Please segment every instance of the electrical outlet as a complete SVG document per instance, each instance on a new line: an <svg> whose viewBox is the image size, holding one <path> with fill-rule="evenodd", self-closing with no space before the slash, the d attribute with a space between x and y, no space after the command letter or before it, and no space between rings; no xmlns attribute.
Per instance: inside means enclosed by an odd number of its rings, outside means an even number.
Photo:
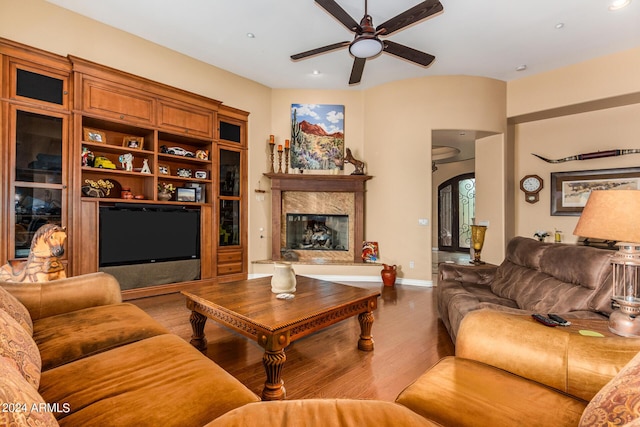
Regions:
<svg viewBox="0 0 640 427"><path fill-rule="evenodd" d="M409 268L412 269L415 267L415 263L412 259L409 263Z"/></svg>
<svg viewBox="0 0 640 427"><path fill-rule="evenodd" d="M418 220L418 224L421 226L428 226L429 224L429 220L425 218L419 218Z"/></svg>

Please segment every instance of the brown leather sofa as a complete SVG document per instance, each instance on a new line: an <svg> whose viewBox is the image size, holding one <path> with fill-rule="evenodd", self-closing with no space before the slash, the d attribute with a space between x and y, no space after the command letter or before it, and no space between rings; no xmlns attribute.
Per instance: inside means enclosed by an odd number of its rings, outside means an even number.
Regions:
<svg viewBox="0 0 640 427"><path fill-rule="evenodd" d="M234 427L262 425L321 427L326 426L422 426L479 427L512 426L575 427L624 425L629 422L640 422L640 339L584 336L575 329L547 328L528 317L487 310L477 310L465 317L460 327L455 357L444 358L403 391L397 398L395 403L376 401L337 399L317 399L251 403L233 410L210 423L208 427Z"/></svg>
<svg viewBox="0 0 640 427"><path fill-rule="evenodd" d="M463 318L472 311L485 308L517 314L552 313L571 318L594 318L605 319L611 311L611 251L591 247L540 242L526 237L515 237L508 244L505 259L500 266L490 265L480 266L440 263L436 293L439 315L455 344L457 332Z"/></svg>
<svg viewBox="0 0 640 427"><path fill-rule="evenodd" d="M179 337L171 333L135 305L122 302L119 284L111 275L97 273L45 283L27 284L0 282L0 350L5 357L0 357L0 400L13 411L0 414L0 425L123 426L201 426L234 408L261 399L216 364Z"/></svg>

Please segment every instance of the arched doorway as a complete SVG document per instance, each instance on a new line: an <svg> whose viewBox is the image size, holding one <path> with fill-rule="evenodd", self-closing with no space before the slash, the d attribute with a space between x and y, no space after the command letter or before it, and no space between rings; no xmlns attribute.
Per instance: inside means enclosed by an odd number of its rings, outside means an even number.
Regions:
<svg viewBox="0 0 640 427"><path fill-rule="evenodd" d="M466 173L452 178L444 182L438 186L438 249L442 251L461 252L469 252L471 240L470 228L475 214L475 173Z"/></svg>

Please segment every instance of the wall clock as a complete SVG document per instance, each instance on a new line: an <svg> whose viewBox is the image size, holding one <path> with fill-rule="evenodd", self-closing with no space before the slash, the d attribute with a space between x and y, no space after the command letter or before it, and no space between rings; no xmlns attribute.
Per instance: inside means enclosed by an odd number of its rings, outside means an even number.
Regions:
<svg viewBox="0 0 640 427"><path fill-rule="evenodd" d="M543 187L543 182L542 178L537 175L525 175L520 181L520 188L525 194L525 201L529 203L535 203L539 201L539 193Z"/></svg>

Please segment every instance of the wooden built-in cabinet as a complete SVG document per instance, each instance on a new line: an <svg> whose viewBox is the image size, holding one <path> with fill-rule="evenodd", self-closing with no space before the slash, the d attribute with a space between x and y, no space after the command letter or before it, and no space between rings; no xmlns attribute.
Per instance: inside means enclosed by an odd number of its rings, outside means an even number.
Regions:
<svg viewBox="0 0 640 427"><path fill-rule="evenodd" d="M1 140L0 151L0 213L4 219L0 229L0 264L24 255L34 221L38 221L34 209L21 206L17 199L38 199L38 214L44 221L57 222L68 227L66 259L68 276L99 271L99 213L101 207L123 204L182 206L200 211L200 280L245 280L247 272L247 112L224 105L218 101L152 81L72 56L64 58L6 40L0 39L2 113L0 117ZM176 200L176 195L169 201L159 200L157 187L161 183L197 189L195 201ZM108 196L96 198L82 192L83 186L99 180L108 180L116 185ZM133 296L154 294L179 289L180 283L126 292ZM58 208L53 214L42 211L42 200L55 203ZM132 169L127 171L120 159L130 153L133 157ZM127 188L136 199L122 197L121 188Z"/></svg>
<svg viewBox="0 0 640 427"><path fill-rule="evenodd" d="M71 204L69 142L71 117L70 108L71 67L65 58L0 39L0 219L0 264L12 259L22 259L28 256L32 239L37 229L48 222L68 227L74 211ZM62 261L68 270L73 267L69 255L73 247L73 239L68 239Z"/></svg>
<svg viewBox="0 0 640 427"><path fill-rule="evenodd" d="M218 135L215 149L217 172L216 204L217 208L216 227L218 231L217 242L217 275L228 280L235 280L247 275L247 241L248 237L247 226L247 147L246 126L248 113L222 105L219 110L216 130Z"/></svg>

